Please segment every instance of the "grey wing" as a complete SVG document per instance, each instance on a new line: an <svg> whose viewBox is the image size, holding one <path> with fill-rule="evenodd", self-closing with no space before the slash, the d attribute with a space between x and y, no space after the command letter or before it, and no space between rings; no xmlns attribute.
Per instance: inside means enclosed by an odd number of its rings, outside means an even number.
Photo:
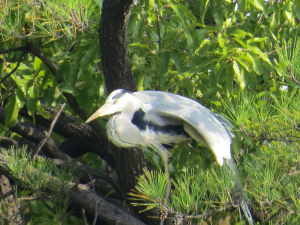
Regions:
<svg viewBox="0 0 300 225"><path fill-rule="evenodd" d="M231 158L230 150L231 138L225 127L215 115L211 111L195 101L191 99L171 93L155 91L143 91L132 93L141 99L144 103L146 111L153 110L153 112L159 116L170 117L183 121L184 128L189 135L197 141L209 147L213 152L219 164L223 165L223 158Z"/></svg>

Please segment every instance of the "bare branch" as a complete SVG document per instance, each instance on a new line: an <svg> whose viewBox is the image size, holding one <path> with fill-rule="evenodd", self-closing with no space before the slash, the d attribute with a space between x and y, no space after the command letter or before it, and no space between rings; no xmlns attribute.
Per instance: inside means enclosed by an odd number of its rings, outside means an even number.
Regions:
<svg viewBox="0 0 300 225"><path fill-rule="evenodd" d="M24 47L11 48L4 50L0 51L0 54L3 54L12 52L23 51L27 51L27 47L26 46Z"/></svg>
<svg viewBox="0 0 300 225"><path fill-rule="evenodd" d="M37 148L34 152L33 150L32 157L33 157L37 154L38 154L41 149L45 143L51 135L53 128L59 116L64 108L66 104L65 102L63 105L60 105L59 109L56 114L49 128L48 132L44 132L46 133L46 136L42 139Z"/></svg>
<svg viewBox="0 0 300 225"><path fill-rule="evenodd" d="M9 77L10 77L10 75L14 73L18 68L19 67L21 62L23 58L27 52L28 51L24 51L19 59L19 60L16 66L11 72L7 74L1 79L0 84Z"/></svg>

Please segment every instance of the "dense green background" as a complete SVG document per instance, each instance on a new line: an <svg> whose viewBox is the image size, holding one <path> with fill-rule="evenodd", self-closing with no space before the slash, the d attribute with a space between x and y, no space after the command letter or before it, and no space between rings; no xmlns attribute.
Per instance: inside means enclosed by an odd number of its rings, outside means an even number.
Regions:
<svg viewBox="0 0 300 225"><path fill-rule="evenodd" d="M138 90L161 90L175 93L195 99L213 111L224 115L233 122L235 137L232 147L233 154L237 159L247 198L256 217L261 223L274 223L284 221L289 224L297 224L300 209L299 196L299 163L300 117L299 84L300 46L297 41L300 15L300 1L231 1L211 0L180 1L158 0L156 1L137 1L133 6L128 25L128 52L133 74L138 86ZM26 106L29 114L33 116L36 111L47 119L51 117L44 108L67 102L62 93L68 93L74 96L82 109L91 114L102 104L107 96L99 51L98 31L102 1L83 0L53 1L31 1L2 1L0 16L0 52L1 100L7 114L4 124L0 124L2 136L9 137L18 141L21 136L8 129L18 119L27 120L18 116L20 109ZM213 194L206 196L206 192L202 190L205 201L197 206L204 212L213 208L212 202L217 201L227 205L229 201L223 186L225 181L214 176L214 172L221 173L221 169L213 165L215 161L211 151L193 142L192 146L184 144L171 151L169 170L175 181L182 175L191 177L204 185L209 181L215 185L209 188ZM59 68L56 76L51 75L51 70L37 56L14 49L25 45L33 41ZM195 198L173 206L182 213L196 215ZM160 169L162 161L158 156L145 153L145 157L153 164L153 169ZM29 219L32 223L41 213L33 206L39 202L32 202ZM201 174L198 179L184 173L192 169L197 174ZM58 135L53 133L52 138L59 144L65 140ZM77 116L68 105L64 112ZM231 224L235 224L240 218L232 216ZM46 215L49 221L56 216ZM14 48L11 52L2 52ZM59 82L60 78L64 78L64 82ZM84 122L78 118L78 123ZM67 214L61 213L70 219Z"/></svg>

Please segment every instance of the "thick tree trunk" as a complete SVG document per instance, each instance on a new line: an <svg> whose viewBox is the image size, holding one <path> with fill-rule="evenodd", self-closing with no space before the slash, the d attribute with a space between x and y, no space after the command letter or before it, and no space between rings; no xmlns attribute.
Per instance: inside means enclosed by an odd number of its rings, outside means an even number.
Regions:
<svg viewBox="0 0 300 225"><path fill-rule="evenodd" d="M131 9L133 4L133 0L104 0L102 5L101 20L99 32L100 40L100 50L103 69L107 91L109 93L117 89L121 88L126 89L130 91L136 91L137 89L136 83L132 75L131 69L127 52L127 44L126 40L127 32L127 27Z"/></svg>
<svg viewBox="0 0 300 225"><path fill-rule="evenodd" d="M132 91L136 91L136 84L133 78L127 52L126 38L128 21L133 2L133 0L104 0L103 3L101 15L100 30L99 34L100 36L100 45L101 57L106 86L108 93L116 89L123 88ZM124 199L128 198L128 194L134 187L137 181L136 177L143 174L143 168L145 165L142 152L140 149L121 149L116 153L115 162L115 167L123 194Z"/></svg>
<svg viewBox="0 0 300 225"><path fill-rule="evenodd" d="M128 22L131 9L133 4L133 0L104 0L102 7L100 27L99 31L100 41L100 49L102 65L105 79L106 88L108 93L121 88L131 91L137 91L137 86L132 74L127 51L127 44L126 39ZM145 165L143 154L141 149L119 149L115 156L114 164L120 186L124 199L129 198L128 193L133 189L134 189L137 182L137 177L143 174L143 169ZM134 207L133 209L143 220L147 219L147 224L158 224L159 222L155 220L147 218L150 212L141 214L137 213L143 208ZM151 217L156 216L152 214Z"/></svg>

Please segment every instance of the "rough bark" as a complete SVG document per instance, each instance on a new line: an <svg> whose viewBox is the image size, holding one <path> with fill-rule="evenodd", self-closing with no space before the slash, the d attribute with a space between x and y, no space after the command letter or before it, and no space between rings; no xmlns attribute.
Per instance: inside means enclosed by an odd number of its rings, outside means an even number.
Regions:
<svg viewBox="0 0 300 225"><path fill-rule="evenodd" d="M100 50L102 65L105 81L106 88L108 93L121 88L131 91L137 91L137 86L132 74L127 49L127 44L126 40L127 36L127 28L131 9L133 5L134 0L104 0L102 7L100 27L99 31L100 43ZM141 149L118 149L115 155L115 168L124 199L129 198L128 194L135 186L137 182L137 177L143 174L143 169L145 166L145 162L142 151ZM150 222L148 218L147 224L157 224L158 220ZM138 215L144 219L146 219L147 214L143 213ZM142 209L134 207L136 213ZM126 201L130 204L130 199Z"/></svg>
<svg viewBox="0 0 300 225"><path fill-rule="evenodd" d="M104 0L102 7L99 37L100 35L100 44L101 58L107 91L110 92L116 89L123 88L132 91L136 91L136 84L132 74L127 51L127 45L126 41L128 21L133 3L133 0L122 0L120 1ZM145 164L142 152L140 149L121 149L116 152L115 161L115 167L122 190L124 198L128 197L128 192L133 189L137 181L136 177L143 174L143 168Z"/></svg>
<svg viewBox="0 0 300 225"><path fill-rule="evenodd" d="M100 27L99 31L100 43L100 49L103 72L104 72L105 82L108 93L121 88L126 89L130 91L136 91L137 89L136 83L132 75L131 68L129 62L126 39L127 35L127 27L131 9L133 4L133 0L104 0L102 7Z"/></svg>
<svg viewBox="0 0 300 225"><path fill-rule="evenodd" d="M20 215L18 206L15 200L14 192L11 186L8 178L4 175L0 175L0 201L1 209L2 209L0 213L0 224L20 225L24 223L23 222L22 219Z"/></svg>

